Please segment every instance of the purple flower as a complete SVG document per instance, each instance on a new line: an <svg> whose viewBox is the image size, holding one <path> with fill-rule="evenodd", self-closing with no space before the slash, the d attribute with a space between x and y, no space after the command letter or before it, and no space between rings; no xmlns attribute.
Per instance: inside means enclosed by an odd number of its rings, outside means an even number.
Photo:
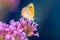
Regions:
<svg viewBox="0 0 60 40"><path fill-rule="evenodd" d="M17 21L12 20L11 19L10 24L5 24L7 23L0 22L0 35L1 33L3 37L4 35L5 40L13 40L17 39L22 40L28 40L27 36L28 37L35 36L39 37L39 33L37 32L36 35L34 31L38 31L37 30L37 28L36 28L38 24L30 20L24 20L26 19L22 17L19 21L15 22ZM32 24L31 25L31 23L32 23Z"/></svg>
<svg viewBox="0 0 60 40"><path fill-rule="evenodd" d="M39 33L34 34L36 33L33 31L37 31L37 28L36 28L38 24L31 20L28 19L24 20L26 19L22 17L20 20L21 26L24 30L25 33L26 31L26 35L29 37L34 36L39 36Z"/></svg>

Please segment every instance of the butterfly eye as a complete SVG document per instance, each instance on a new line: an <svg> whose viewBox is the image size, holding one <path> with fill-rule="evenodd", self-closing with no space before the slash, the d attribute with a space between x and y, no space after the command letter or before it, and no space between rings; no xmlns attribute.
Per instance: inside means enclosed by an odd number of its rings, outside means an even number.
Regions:
<svg viewBox="0 0 60 40"><path fill-rule="evenodd" d="M32 8L31 6L30 8Z"/></svg>

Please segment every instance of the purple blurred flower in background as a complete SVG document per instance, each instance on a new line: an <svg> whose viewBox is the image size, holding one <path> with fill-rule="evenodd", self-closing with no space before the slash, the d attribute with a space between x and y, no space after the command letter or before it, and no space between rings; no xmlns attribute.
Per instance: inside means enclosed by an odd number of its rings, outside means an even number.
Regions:
<svg viewBox="0 0 60 40"><path fill-rule="evenodd" d="M11 13L16 12L17 12L19 7L18 7L20 0L0 0L0 21L2 21L6 22L7 18L9 17Z"/></svg>

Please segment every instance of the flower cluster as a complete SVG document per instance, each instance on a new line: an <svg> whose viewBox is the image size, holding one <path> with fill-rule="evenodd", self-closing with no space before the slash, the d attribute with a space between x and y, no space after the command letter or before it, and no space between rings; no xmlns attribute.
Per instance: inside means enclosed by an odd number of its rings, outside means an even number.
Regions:
<svg viewBox="0 0 60 40"><path fill-rule="evenodd" d="M16 21L12 20L11 19L10 24L5 24L7 23L0 22L0 40L28 40L28 37L35 36L39 37L39 33L37 31L35 34L35 32L37 29L36 28L38 24L34 22L31 20L26 19L22 17L21 17L19 21Z"/></svg>

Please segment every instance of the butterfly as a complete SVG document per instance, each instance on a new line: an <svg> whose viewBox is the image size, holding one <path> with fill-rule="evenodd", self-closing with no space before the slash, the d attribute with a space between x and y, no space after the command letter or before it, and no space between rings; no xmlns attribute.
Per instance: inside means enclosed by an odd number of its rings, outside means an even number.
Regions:
<svg viewBox="0 0 60 40"><path fill-rule="evenodd" d="M23 8L21 12L21 16L23 16L25 18L32 20L34 20L34 7L33 3L28 4L26 7Z"/></svg>

